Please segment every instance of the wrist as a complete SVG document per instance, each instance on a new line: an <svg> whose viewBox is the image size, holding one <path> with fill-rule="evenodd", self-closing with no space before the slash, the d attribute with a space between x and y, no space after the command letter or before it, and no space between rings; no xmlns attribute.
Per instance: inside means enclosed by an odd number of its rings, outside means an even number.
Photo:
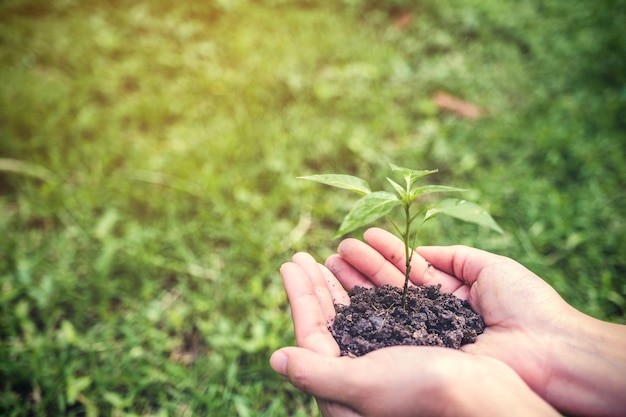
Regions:
<svg viewBox="0 0 626 417"><path fill-rule="evenodd" d="M546 372L550 377L545 386L544 398L565 413L578 416L616 416L623 415L623 411L626 407L626 399L624 393L626 389L626 326L604 322L577 312L555 336L553 347L550 351L547 363L550 368Z"/></svg>

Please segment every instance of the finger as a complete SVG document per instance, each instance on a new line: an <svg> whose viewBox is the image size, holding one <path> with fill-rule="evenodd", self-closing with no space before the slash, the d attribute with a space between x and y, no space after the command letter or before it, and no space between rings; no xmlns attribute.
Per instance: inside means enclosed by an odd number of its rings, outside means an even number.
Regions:
<svg viewBox="0 0 626 417"><path fill-rule="evenodd" d="M508 258L477 249L465 246L456 245L454 246L427 246L418 248L415 250L436 268L449 274L471 285L477 280L480 274L485 268L498 264L511 262Z"/></svg>
<svg viewBox="0 0 626 417"><path fill-rule="evenodd" d="M310 255L307 253L301 252L296 254L292 257L292 261L298 265L304 270L312 285L314 293L318 300L323 316L325 320L331 320L335 315L334 304L327 286L325 277L323 275L318 262Z"/></svg>
<svg viewBox="0 0 626 417"><path fill-rule="evenodd" d="M510 320L514 322L521 322L529 319L534 321L542 306L563 305L564 301L553 288L536 275L517 262L509 258L466 246L457 245L446 247L421 247L417 249L421 254L436 266L457 276L468 283L469 290L467 300L475 311L482 315L485 322L489 327ZM529 302L534 306L529 308ZM551 310L547 315L553 314Z"/></svg>
<svg viewBox="0 0 626 417"><path fill-rule="evenodd" d="M327 289L330 295L332 301L334 305L350 305L350 299L346 291L342 285L333 274L326 266L320 264L319 267L325 280ZM333 309L333 317L334 319L335 312Z"/></svg>
<svg viewBox="0 0 626 417"><path fill-rule="evenodd" d="M458 289L452 292L452 294L459 298L463 300L469 300L470 296L470 286L468 285L461 285Z"/></svg>
<svg viewBox="0 0 626 417"><path fill-rule="evenodd" d="M368 288L373 288L374 284L370 280L365 277L349 263L337 254L335 254L328 257L325 263L326 267L331 271L346 291L352 291L355 286L358 286Z"/></svg>
<svg viewBox="0 0 626 417"><path fill-rule="evenodd" d="M348 263L376 286L389 285L400 287L404 286L404 273L391 263L378 251L367 244L356 239L349 238L342 241L338 247L338 254Z"/></svg>
<svg viewBox="0 0 626 417"><path fill-rule="evenodd" d="M358 371L351 366L354 359L345 357L335 358L321 355L306 349L287 347L274 352L270 359L270 365L276 372L286 377L295 387L304 392L323 400L347 404L354 397L354 393L359 391L360 381L351 370Z"/></svg>
<svg viewBox="0 0 626 417"><path fill-rule="evenodd" d="M312 284L303 268L294 263L285 263L280 270L290 305L297 345L303 347L308 348L322 354L332 356L339 356L339 348L329 331L327 327L327 321L324 315Z"/></svg>
<svg viewBox="0 0 626 417"><path fill-rule="evenodd" d="M385 230L377 228L370 228L365 232L364 237L368 244L398 270L399 270L403 281L406 268L405 245L400 239L391 233ZM422 257L417 254L413 254L411 262L411 268L410 279L412 283L429 286L434 285L441 285L441 291L454 293L462 287L464 283L447 273L435 268Z"/></svg>

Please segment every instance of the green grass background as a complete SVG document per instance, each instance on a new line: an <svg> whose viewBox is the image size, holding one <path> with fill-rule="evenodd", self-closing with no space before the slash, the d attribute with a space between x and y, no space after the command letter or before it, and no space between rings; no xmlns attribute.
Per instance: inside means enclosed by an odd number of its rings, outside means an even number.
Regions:
<svg viewBox="0 0 626 417"><path fill-rule="evenodd" d="M472 189L462 197L483 204L507 232L501 235L443 218L426 226L421 244L468 244L513 257L547 279L572 305L598 318L626 323L626 38L626 1L502 0L339 1L291 0L143 0L3 0L0 4L0 414L8 416L70 415L83 416L316 416L315 403L271 372L266 361L275 348L294 343L289 311L277 268L295 251L306 250L322 260L337 247L331 236L354 200L352 195L295 179L298 174L347 173L370 179L373 187L384 187L388 162L419 169L440 168L428 181ZM438 110L431 98L439 90L480 106L488 116L472 121ZM408 12L413 20L401 29L393 22Z"/></svg>

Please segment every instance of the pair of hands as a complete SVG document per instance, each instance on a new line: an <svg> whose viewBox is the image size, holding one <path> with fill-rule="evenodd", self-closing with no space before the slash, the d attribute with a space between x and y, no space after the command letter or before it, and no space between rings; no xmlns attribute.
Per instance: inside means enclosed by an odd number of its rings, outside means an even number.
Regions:
<svg viewBox="0 0 626 417"><path fill-rule="evenodd" d="M572 308L544 281L519 264L507 258L464 246L418 248L412 262L410 279L413 284L441 285L441 290L467 300L474 309L483 316L487 328L474 344L466 345L460 351L431 347L394 347L377 350L359 358L339 357L339 349L326 325L335 315L334 304L349 303L347 292L355 286L403 285L405 264L403 242L383 229L372 228L363 235L367 243L348 238L339 245L338 253L328 258L325 265L318 264L309 254L298 253L280 269L292 311L297 347L280 349L271 356L270 363L274 370L288 378L296 387L315 396L323 416L352 416L483 415L492 413L558 415L549 404L565 412L586 414L588 407L584 398L571 398L569 388L555 372L555 364L563 361L562 353L576 327L593 320Z"/></svg>

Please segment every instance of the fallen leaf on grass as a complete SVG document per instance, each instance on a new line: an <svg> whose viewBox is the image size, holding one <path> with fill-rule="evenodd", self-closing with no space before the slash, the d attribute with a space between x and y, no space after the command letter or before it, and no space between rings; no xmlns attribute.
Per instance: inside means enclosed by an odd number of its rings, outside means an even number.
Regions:
<svg viewBox="0 0 626 417"><path fill-rule="evenodd" d="M452 112L461 117L471 119L477 119L483 116L483 112L481 108L471 103L445 93L438 91L433 96L433 100L437 107L441 110Z"/></svg>
<svg viewBox="0 0 626 417"><path fill-rule="evenodd" d="M403 12L394 18L393 23L393 25L397 28L401 30L408 28L411 24L413 20L413 13L411 12Z"/></svg>

